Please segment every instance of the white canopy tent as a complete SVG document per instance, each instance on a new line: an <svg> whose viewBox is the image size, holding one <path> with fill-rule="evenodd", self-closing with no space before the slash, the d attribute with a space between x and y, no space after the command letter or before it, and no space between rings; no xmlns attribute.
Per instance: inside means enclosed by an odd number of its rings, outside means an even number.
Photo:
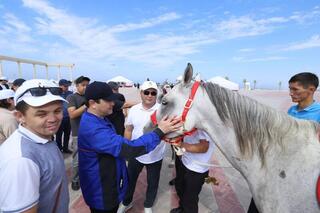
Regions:
<svg viewBox="0 0 320 213"><path fill-rule="evenodd" d="M214 77L206 81L217 84L222 87L235 91L238 91L239 89L239 84L236 83L226 79L220 76L215 76L217 77Z"/></svg>
<svg viewBox="0 0 320 213"><path fill-rule="evenodd" d="M112 78L106 81L108 82L113 81L113 82L117 82L118 84L122 86L129 87L133 86L133 81L130 80L122 76L117 76L113 78Z"/></svg>

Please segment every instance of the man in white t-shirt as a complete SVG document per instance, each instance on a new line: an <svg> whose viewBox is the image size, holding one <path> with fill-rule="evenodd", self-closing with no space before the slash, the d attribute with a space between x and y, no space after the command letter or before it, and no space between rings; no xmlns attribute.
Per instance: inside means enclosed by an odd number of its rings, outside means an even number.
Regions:
<svg viewBox="0 0 320 213"><path fill-rule="evenodd" d="M144 166L146 166L147 172L147 187L146 198L144 203L145 211L149 213L152 212L152 207L154 203L157 193L160 175L160 172L162 164L162 160L164 156L165 147L165 143L161 142L155 149L147 154L128 160L128 166L129 186L124 200L118 209L118 213L124 212L132 207L132 202L133 196L135 189L136 183L139 175ZM159 105L156 101L158 92L156 83L152 81L147 81L142 84L140 93L141 97L142 103L136 105L131 108L129 112L125 126L125 131L124 136L131 140L135 139L143 135L143 129L145 125L150 119L151 114L157 109Z"/></svg>
<svg viewBox="0 0 320 213"><path fill-rule="evenodd" d="M175 161L176 171L175 186L177 193L179 197L179 206L171 210L170 213L198 213L198 204L199 198L198 196L202 188L205 179L208 175L209 166L210 160L214 150L214 145L211 141L210 137L204 132L199 130L190 136L185 136L182 143L176 145L181 148L183 152L181 158L177 156Z"/></svg>

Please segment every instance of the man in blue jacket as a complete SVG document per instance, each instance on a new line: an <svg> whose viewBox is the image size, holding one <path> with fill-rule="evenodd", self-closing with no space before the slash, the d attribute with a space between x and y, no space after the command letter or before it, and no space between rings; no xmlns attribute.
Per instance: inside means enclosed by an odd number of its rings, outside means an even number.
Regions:
<svg viewBox="0 0 320 213"><path fill-rule="evenodd" d="M99 212L107 213L116 212L120 203L123 199L128 185L127 171L125 159L139 156L147 153L153 150L160 142L161 137L170 132L177 131L182 125L179 119L169 118L165 118L160 121L157 128L153 132L146 134L135 140L131 141L117 134L113 125L106 117L111 114L114 104L117 99L109 85L103 82L93 82L87 88L85 92L87 110L82 116L78 134L79 168L80 184L85 201L90 208L91 212Z"/></svg>

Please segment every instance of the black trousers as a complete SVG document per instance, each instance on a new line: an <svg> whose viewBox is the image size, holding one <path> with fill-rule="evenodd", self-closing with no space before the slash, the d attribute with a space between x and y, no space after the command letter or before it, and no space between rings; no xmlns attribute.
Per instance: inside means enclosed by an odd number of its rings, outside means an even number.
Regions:
<svg viewBox="0 0 320 213"><path fill-rule="evenodd" d="M198 206L199 196L198 196L201 191L205 179L208 175L208 171L204 173L198 173L190 170L184 166L181 160L177 155L176 157L175 163L176 169L176 174L175 185L176 191L180 200L179 199L179 204L183 211L183 213L197 213L198 211Z"/></svg>
<svg viewBox="0 0 320 213"><path fill-rule="evenodd" d="M153 205L157 194L160 176L160 173L162 165L162 160L155 162L151 164L145 164L141 163L134 158L128 161L128 171L129 185L124 200L123 199L123 204L127 206L128 205L132 202L133 196L135 190L136 184L138 177L144 166L146 166L147 174L147 187L146 198L144 203L144 207L147 208L151 208Z"/></svg>
<svg viewBox="0 0 320 213"><path fill-rule="evenodd" d="M59 128L59 129L56 134L56 141L58 146L60 150L67 150L68 148L69 141L70 137L71 128L70 121L69 117L67 118L63 118L63 119ZM63 136L63 146L62 143L62 134Z"/></svg>
<svg viewBox="0 0 320 213"><path fill-rule="evenodd" d="M118 207L117 205L116 207L110 210L102 210L91 208L90 209L91 213L117 213Z"/></svg>

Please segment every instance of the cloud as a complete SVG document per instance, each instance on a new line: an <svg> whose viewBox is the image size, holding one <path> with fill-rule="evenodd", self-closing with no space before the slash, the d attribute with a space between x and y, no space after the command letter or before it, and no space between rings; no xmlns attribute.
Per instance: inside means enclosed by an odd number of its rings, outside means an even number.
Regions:
<svg viewBox="0 0 320 213"><path fill-rule="evenodd" d="M293 43L288 45L288 47L281 49L285 51L298 50L307 49L311 48L315 48L320 47L320 35L315 35L308 39L308 40L297 43Z"/></svg>
<svg viewBox="0 0 320 213"><path fill-rule="evenodd" d="M271 33L276 29L280 27L285 27L286 24L291 23L297 23L302 24L306 23L310 24L317 20L320 16L320 7L313 7L312 11L306 12L296 12L289 16L277 16L265 18L258 18L253 15L246 15L238 17L233 16L226 20L223 20L213 25L213 29L215 29L215 33L222 39L233 39L243 37L258 36Z"/></svg>
<svg viewBox="0 0 320 213"><path fill-rule="evenodd" d="M124 39L121 33L154 27L158 25L177 20L181 18L179 14L172 12L166 13L156 17L149 18L137 23L128 23L111 26L107 26L103 24L99 24L98 21L92 18L84 18L73 15L69 12L55 8L46 1L38 0L23 0L24 6L35 11L39 16L35 18L37 29L40 34L46 36L56 36L61 40L60 44L57 44L49 49L49 53L55 53L60 50L64 54L70 54L78 59L92 60L101 59L114 60L125 59L161 66L171 64L185 56L199 51L199 47L206 44L215 42L214 38L201 35L201 33L185 35L176 35L175 33L159 34L145 34L141 33L137 38L131 39Z"/></svg>
<svg viewBox="0 0 320 213"><path fill-rule="evenodd" d="M239 52L253 52L257 49L251 48L242 48L244 49L239 49Z"/></svg>
<svg viewBox="0 0 320 213"><path fill-rule="evenodd" d="M34 40L31 35L32 33L32 28L30 27L20 19L13 14L11 13L4 13L1 18L3 19L3 23L0 26L0 41L1 51L9 53L11 52L16 53L29 53L36 52L37 50L38 49L33 46Z"/></svg>
<svg viewBox="0 0 320 213"><path fill-rule="evenodd" d="M139 29L148 28L158 25L162 23L172 21L180 18L181 16L173 12L169 13L167 13L162 15L158 17L149 19L137 24L135 23L124 24L115 26L110 29L109 32L114 33L125 32Z"/></svg>
<svg viewBox="0 0 320 213"><path fill-rule="evenodd" d="M259 62L276 61L288 59L287 57L277 56L268 56L270 57L254 58L237 57L235 57L234 56L233 61L242 63L255 62Z"/></svg>
<svg viewBox="0 0 320 213"><path fill-rule="evenodd" d="M37 42L34 48L42 51L47 57L58 60L87 63L89 64L100 63L110 64L114 61L126 61L137 62L143 65L150 65L160 67L169 66L182 59L201 51L203 47L227 40L245 37L258 36L271 33L279 27L285 27L288 22L298 22L299 17L305 20L318 16L319 8L314 8L310 13L295 13L286 17L276 16L265 18L259 18L253 15L233 16L229 12L224 15L232 17L218 21L216 16L206 16L199 19L172 11L163 10L161 15L146 18L135 22L114 24L110 26L100 22L95 17L81 17L63 9L58 8L46 0L23 0L24 7L34 11L36 15L29 26L12 14L5 15L6 25L0 27L0 36L13 31L17 32L14 37L19 38L18 44L25 45ZM269 58L251 59L251 61L280 60L285 58L269 57ZM238 50L243 53L255 51L252 47ZM161 26L161 30L150 33L149 29ZM238 62L251 62L244 58L238 58ZM6 36L6 41L15 41ZM174 23L174 28L170 24Z"/></svg>
<svg viewBox="0 0 320 213"><path fill-rule="evenodd" d="M0 28L1 33L10 34L10 36L14 36L16 42L29 42L33 40L30 35L31 30L32 29L14 15L10 13L5 13L3 17L5 23L3 27Z"/></svg>

